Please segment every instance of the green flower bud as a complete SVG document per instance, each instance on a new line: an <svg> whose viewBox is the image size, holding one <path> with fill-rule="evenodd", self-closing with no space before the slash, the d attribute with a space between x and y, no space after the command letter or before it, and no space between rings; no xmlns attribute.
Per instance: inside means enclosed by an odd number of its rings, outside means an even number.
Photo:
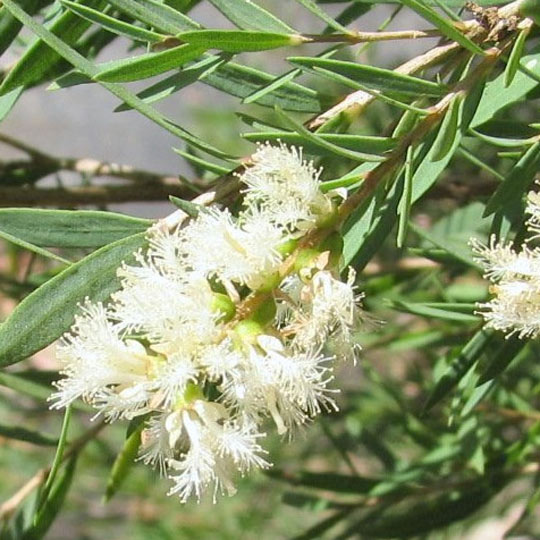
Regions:
<svg viewBox="0 0 540 540"><path fill-rule="evenodd" d="M279 272L274 272L263 279L259 285L255 289L257 292L264 293L270 292L277 288L280 284L282 280L282 277Z"/></svg>
<svg viewBox="0 0 540 540"><path fill-rule="evenodd" d="M266 300L258 307L250 318L250 319L264 327L265 326L273 322L276 314L277 309L276 304L273 298L270 298Z"/></svg>
<svg viewBox="0 0 540 540"><path fill-rule="evenodd" d="M264 333L263 325L251 319L247 319L239 322L234 328L232 338L234 343L238 348L242 348L245 343L249 343L251 344L255 343L258 336Z"/></svg>

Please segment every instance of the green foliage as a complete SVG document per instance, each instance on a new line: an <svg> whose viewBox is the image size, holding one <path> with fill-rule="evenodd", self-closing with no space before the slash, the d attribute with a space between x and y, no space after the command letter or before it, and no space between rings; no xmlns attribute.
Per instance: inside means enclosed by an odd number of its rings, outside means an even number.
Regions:
<svg viewBox="0 0 540 540"><path fill-rule="evenodd" d="M480 523L500 517L511 500L520 515L504 527L516 534L538 537L539 478L537 461L540 438L538 343L484 328L477 306L491 295L468 243L472 236L486 242L491 232L519 246L524 236L524 200L528 191L535 188L540 159L538 100L540 93L540 50L538 44L538 2L476 1L478 8L507 5L495 21L470 19L463 0L337 0L333 17L326 0L289 2L303 17L290 21L283 3L250 0L166 1L155 0L25 1L3 0L0 10L0 52L9 51L17 61L0 76L0 123L29 89L68 93L77 85L97 85L121 101L113 111L142 115L174 137L175 151L192 167L196 182L160 183L157 174L125 170L125 183L109 183L98 210L67 210L75 205L62 199L70 190L62 185L53 208L18 208L20 198L32 192L39 203L51 187L41 180L51 174L51 161L43 152L0 136L0 144L11 144L29 159L0 162L0 234L7 264L0 264L0 293L18 303L0 326L0 367L0 396L5 399L0 434L8 449L0 461L8 472L20 445L44 468L36 495L5 514L0 504L1 538L45 538L57 518L74 511L69 486L85 485L85 470L97 471L93 495L116 501L132 492L148 501L160 480L145 475L135 462L145 422L132 424L130 432L83 425L89 407L76 402L72 430L83 434L68 438L71 409L60 429L57 415L44 407L57 373L37 369L32 357L68 331L85 298L104 302L118 286L117 268L145 244L145 232L155 221L109 212L107 194L154 189L192 218L205 209L189 195L213 190L216 202L236 208L240 190L233 174L249 163L249 143L273 141L297 146L323 170L323 190L345 189L342 269L350 265L358 272L357 284L373 321L371 330L354 337L363 350L359 367L344 366L341 410L309 429L307 438L284 450L279 440L272 441L274 469L242 486L235 502L220 502L224 510L202 505L178 511L176 501L159 500L167 510L149 525L139 515L115 537L196 538L237 538L245 532L265 538L463 538ZM425 45L426 52L398 67L378 57L378 42L396 38L384 30L392 20L413 12L438 40ZM201 108L234 110L245 130L232 136L224 121L192 126L183 118L171 118L153 105L182 99L206 85L229 101L203 102ZM86 174L58 159L55 175L67 169L80 175L79 193L92 192L99 170ZM129 42L127 57L101 62L100 51L119 39ZM219 27L203 27L197 20L197 4L225 17ZM376 32L367 32L369 14L392 13ZM422 40L419 32L404 33L400 55L408 55L407 40ZM282 512L291 517L291 528L275 523ZM29 411L37 411L44 424L31 424ZM259 493L265 493L272 504L257 505ZM195 526L188 523L192 514L200 517Z"/></svg>

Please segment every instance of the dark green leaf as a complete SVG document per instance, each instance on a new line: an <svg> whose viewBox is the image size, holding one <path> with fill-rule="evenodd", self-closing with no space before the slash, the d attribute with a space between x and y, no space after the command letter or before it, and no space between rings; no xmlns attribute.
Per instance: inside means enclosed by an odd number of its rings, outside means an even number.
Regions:
<svg viewBox="0 0 540 540"><path fill-rule="evenodd" d="M203 78L222 64L229 60L225 55L211 55L207 54L199 61L171 75L140 92L137 96L146 103L152 103L165 98L177 92L198 80ZM115 109L115 112L129 110L132 108L126 104L122 104ZM61 80L56 82L60 84Z"/></svg>
<svg viewBox="0 0 540 540"><path fill-rule="evenodd" d="M434 143L433 156L432 160L436 162L441 160L456 147L456 141L462 138L459 130L460 110L463 103L463 98L459 94L452 101L446 113L439 130L439 133Z"/></svg>
<svg viewBox="0 0 540 540"><path fill-rule="evenodd" d="M49 258L55 260L64 264L71 264L71 261L68 260L40 247L26 241L16 236L10 234L0 229L0 238L1 238L21 247L44 257ZM0 222L0 228L2 225Z"/></svg>
<svg viewBox="0 0 540 540"><path fill-rule="evenodd" d="M345 76L366 86L377 90L402 93L403 94L437 96L444 95L447 90L444 86L436 83L415 77L398 73L394 71L367 65L360 64L352 62L322 58L300 57L288 57L289 61L311 69L315 68L319 68Z"/></svg>
<svg viewBox="0 0 540 540"><path fill-rule="evenodd" d="M203 78L203 82L225 92L240 98L245 98L263 86L274 80L274 76L265 72L249 67L233 63L228 63ZM317 113L330 104L330 98L319 94L315 91L293 82L289 82L258 99L257 104L272 107L278 106L285 110Z"/></svg>
<svg viewBox="0 0 540 540"><path fill-rule="evenodd" d="M139 233L103 247L65 270L47 282L24 299L0 327L0 366L5 366L24 359L45 347L61 336L72 324L74 316L79 310L79 304L86 296L95 301L105 301L118 286L116 271L122 262L131 260L134 254L144 243L144 233Z"/></svg>
<svg viewBox="0 0 540 540"><path fill-rule="evenodd" d="M152 220L136 218L111 212L56 210L25 208L7 208L0 210L0 233L6 233L41 247L86 248L96 248L144 231L152 225Z"/></svg>
<svg viewBox="0 0 540 540"><path fill-rule="evenodd" d="M384 161L383 157L378 155L352 151L332 143L311 132L299 123L283 113L277 106L276 111L282 120L294 129L304 138L314 145L325 149L336 155L357 161L377 162Z"/></svg>

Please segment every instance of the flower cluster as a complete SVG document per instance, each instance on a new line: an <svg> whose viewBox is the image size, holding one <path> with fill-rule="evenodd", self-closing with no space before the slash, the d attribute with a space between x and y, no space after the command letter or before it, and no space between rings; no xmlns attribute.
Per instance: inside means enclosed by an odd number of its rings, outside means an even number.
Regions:
<svg viewBox="0 0 540 540"><path fill-rule="evenodd" d="M516 334L521 338L533 338L540 335L540 247L534 247L533 243L540 235L540 194L530 191L526 211L530 217L526 223L528 231L533 234L516 250L512 244L498 243L493 235L487 246L473 239L472 246L477 256L476 260L484 267L486 277L493 281L489 291L495 295L489 302L480 304L481 313L487 322L485 326L506 332L508 336Z"/></svg>
<svg viewBox="0 0 540 540"><path fill-rule="evenodd" d="M334 229L341 194L321 192L318 173L297 149L265 144L253 155L253 164L240 177L244 194L243 206L237 217L218 207L201 208L197 217L170 230L164 219L148 231L149 248L136 254L136 264L119 267L121 286L106 306L86 301L72 328L58 346L58 358L63 364L65 377L56 383L57 391L52 397L56 408L82 397L110 421L145 416L139 458L169 476L174 482L170 491L184 501L212 487L215 493L234 493L233 474L270 466L261 445L266 419L271 419L280 434L287 434L323 410L335 410L332 363L336 356L354 355L352 334L363 320L351 270L345 283L339 279L338 268L342 240Z"/></svg>

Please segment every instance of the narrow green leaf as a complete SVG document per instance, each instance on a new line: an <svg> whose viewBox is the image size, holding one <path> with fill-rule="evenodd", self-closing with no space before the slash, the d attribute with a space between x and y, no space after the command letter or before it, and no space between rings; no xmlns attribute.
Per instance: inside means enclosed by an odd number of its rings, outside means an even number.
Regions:
<svg viewBox="0 0 540 540"><path fill-rule="evenodd" d="M24 535L23 540L36 540L44 538L49 529L63 505L66 496L72 483L77 461L78 454L75 454L66 464L61 475L51 491L50 495L37 515L33 526Z"/></svg>
<svg viewBox="0 0 540 540"><path fill-rule="evenodd" d="M292 33L296 32L291 27L266 10L255 4L250 0L210 0L210 2L230 20L234 24L239 28L249 30L256 30L265 32Z"/></svg>
<svg viewBox="0 0 540 540"><path fill-rule="evenodd" d="M59 440L52 436L18 426L13 426L2 424L0 424L0 437L22 441L34 444L40 446L56 446Z"/></svg>
<svg viewBox="0 0 540 540"><path fill-rule="evenodd" d="M287 61L310 68L322 68L328 71L337 73L368 87L379 90L414 95L440 96L445 94L448 89L443 85L415 77L398 73L394 71L367 65L360 64L352 62L321 58L301 57L289 57Z"/></svg>
<svg viewBox="0 0 540 540"><path fill-rule="evenodd" d="M129 16L169 35L174 35L182 31L200 28L200 25L185 15L161 2L154 0L107 0L107 2L125 13Z"/></svg>
<svg viewBox="0 0 540 540"><path fill-rule="evenodd" d="M118 286L116 271L122 262L131 260L135 251L144 245L144 233L139 233L103 247L68 268L48 281L24 299L0 327L0 366L5 366L24 359L45 347L61 336L72 324L74 316L79 310L79 304L86 296L95 301L105 301Z"/></svg>
<svg viewBox="0 0 540 540"><path fill-rule="evenodd" d="M236 53L241 52L249 52L260 51L289 46L295 46L307 41L299 35L265 32L259 32L243 30L201 30L197 31L184 32L177 35L178 39L187 43L208 49L218 49L223 51Z"/></svg>
<svg viewBox="0 0 540 540"><path fill-rule="evenodd" d="M443 375L439 379L429 396L424 406L424 412L428 411L434 406L447 396L450 391L458 384L461 379L478 359L485 350L493 335L483 330L481 330L476 333L455 357L451 361L449 366Z"/></svg>
<svg viewBox="0 0 540 540"><path fill-rule="evenodd" d="M93 22L114 33L125 36L134 40L142 41L157 42L164 40L167 36L138 26L133 25L110 16L100 11L95 10L87 6L68 0L59 0L63 5L81 17Z"/></svg>
<svg viewBox="0 0 540 540"><path fill-rule="evenodd" d="M372 154L357 152L343 148L328 141L319 136L312 133L299 123L286 115L276 106L276 111L282 120L288 124L307 140L313 144L321 147L335 154L355 161L378 162L384 161L384 157Z"/></svg>
<svg viewBox="0 0 540 540"><path fill-rule="evenodd" d="M441 124L437 138L435 139L433 153L433 161L437 162L446 157L449 152L456 147L456 140L461 138L461 134L459 130L459 124L461 108L463 101L463 97L459 94L452 101Z"/></svg>
<svg viewBox="0 0 540 540"><path fill-rule="evenodd" d="M24 240L16 236L10 234L1 229L0 230L0 238L1 238L21 247L44 257L52 259L64 264L70 265L72 262L49 251ZM0 227L4 227L2 223L0 223Z"/></svg>
<svg viewBox="0 0 540 540"><path fill-rule="evenodd" d="M515 41L507 63L504 75L504 86L508 88L513 81L519 68L524 49L524 46L530 30L531 29L527 28L520 31Z"/></svg>
<svg viewBox="0 0 540 540"><path fill-rule="evenodd" d="M180 68L185 64L200 57L204 49L195 45L185 44L180 46L155 53L148 53L137 57L118 60L97 66L100 71L93 79L111 83L124 82L130 82L156 76L172 69Z"/></svg>
<svg viewBox="0 0 540 540"><path fill-rule="evenodd" d="M68 434L72 413L72 408L69 404L65 410L64 417L58 442L55 455L48 475L42 491L40 494L40 500L38 504L38 514L47 499L61 465L67 441Z"/></svg>
<svg viewBox="0 0 540 540"><path fill-rule="evenodd" d="M358 152L363 152L368 154L385 152L393 149L396 145L396 141L392 138L372 136L364 136L345 134L341 134L321 133L316 135L322 140L337 146ZM276 140L280 140L288 144L302 146L307 153L330 155L335 154L335 152L322 148L320 144L314 144L311 140L297 133L286 131L263 131L265 132L245 133L241 137L253 142L260 142Z"/></svg>
<svg viewBox="0 0 540 540"><path fill-rule="evenodd" d="M473 128L469 128L469 133L472 133L474 136L483 141L493 145L508 148L514 148L527 146L535 143L535 136L527 139L519 139L503 137L496 137L485 134Z"/></svg>
<svg viewBox="0 0 540 540"><path fill-rule="evenodd" d="M203 59L161 80L137 94L137 97L146 103L152 103L163 99L175 93L201 79L221 65L228 61L228 57L224 55L204 55ZM114 112L119 112L127 110L132 110L130 106L124 103L116 108Z"/></svg>
<svg viewBox="0 0 540 540"><path fill-rule="evenodd" d="M412 202L412 181L414 172L413 171L413 147L409 146L407 149L404 177L404 184L403 191L398 209L399 215L397 239L396 243L398 248L403 247L406 238L410 213Z"/></svg>
<svg viewBox="0 0 540 540"><path fill-rule="evenodd" d="M153 224L152 220L136 218L111 212L59 210L24 208L6 208L0 210L0 234L6 233L41 247L86 248L100 247L134 234L143 232Z"/></svg>
<svg viewBox="0 0 540 540"><path fill-rule="evenodd" d="M182 149L173 148L173 151L181 156L189 162L203 169L214 173L220 175L224 175L228 173L236 167L232 163L230 168L224 167L203 159L191 153L180 150Z"/></svg>
<svg viewBox="0 0 540 540"><path fill-rule="evenodd" d="M243 99L275 79L273 75L257 69L233 63L228 63L203 78L202 82L210 85L222 91ZM327 96L322 95L313 90L293 82L289 82L258 99L257 104L269 107L278 106L284 110L315 113L319 112L331 104L331 99Z"/></svg>
<svg viewBox="0 0 540 540"><path fill-rule="evenodd" d="M145 422L141 422L137 429L130 434L125 441L122 449L116 458L111 469L108 479L104 498L105 502L109 501L119 489L127 476L136 459L141 442L141 433L145 426Z"/></svg>
<svg viewBox="0 0 540 540"><path fill-rule="evenodd" d="M391 306L395 309L431 319L433 318L466 323L477 323L481 320L480 317L472 314L476 304L429 303L415 303L396 301L392 301Z"/></svg>
<svg viewBox="0 0 540 540"><path fill-rule="evenodd" d="M508 207L519 201L534 179L540 165L540 142L535 142L522 156L499 186L488 202L485 209L484 216L488 216L503 207Z"/></svg>
<svg viewBox="0 0 540 540"><path fill-rule="evenodd" d="M350 31L330 16L323 10L312 0L294 0L301 4L310 11L316 16L328 24L329 27L333 29L346 34L350 33Z"/></svg>
<svg viewBox="0 0 540 540"><path fill-rule="evenodd" d="M484 54L483 50L453 25L451 21L447 20L434 10L417 0L399 0L402 4L417 12L421 16L430 22L442 32L445 36L459 44L473 53L478 54Z"/></svg>

